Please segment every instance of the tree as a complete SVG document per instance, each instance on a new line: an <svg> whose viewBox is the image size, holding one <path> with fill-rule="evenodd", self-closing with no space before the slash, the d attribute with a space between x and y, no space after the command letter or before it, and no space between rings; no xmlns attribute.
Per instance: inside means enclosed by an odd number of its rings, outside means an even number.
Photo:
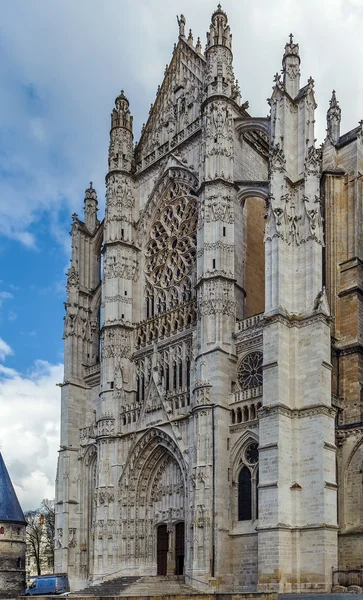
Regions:
<svg viewBox="0 0 363 600"><path fill-rule="evenodd" d="M54 500L43 499L41 506L42 513L44 516L44 536L45 540L44 549L44 553L47 559L48 564L48 568L54 568L54 550L55 528L55 513Z"/></svg>
<svg viewBox="0 0 363 600"><path fill-rule="evenodd" d="M28 556L34 560L36 570L38 575L41 575L42 569L53 570L54 564L54 545L55 523L54 500L43 499L40 508L25 513L25 517L28 524L26 532L27 542L27 548Z"/></svg>

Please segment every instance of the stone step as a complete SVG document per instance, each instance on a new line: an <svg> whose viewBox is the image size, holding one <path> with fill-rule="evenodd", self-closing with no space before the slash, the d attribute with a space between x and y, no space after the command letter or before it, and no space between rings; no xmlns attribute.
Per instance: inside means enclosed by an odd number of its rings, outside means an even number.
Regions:
<svg viewBox="0 0 363 600"><path fill-rule="evenodd" d="M120 577L118 578L114 578L99 584L91 585L81 590L76 591L69 595L70 597L83 596L118 596L123 590L127 588L134 583L140 578L136 577Z"/></svg>
<svg viewBox="0 0 363 600"><path fill-rule="evenodd" d="M92 597L141 596L159 596L182 595L192 595L198 593L195 589L185 583L183 576L147 576L143 577L123 577L106 581L100 584L91 585L86 588L73 593L68 596L73 597L83 597L88 596Z"/></svg>

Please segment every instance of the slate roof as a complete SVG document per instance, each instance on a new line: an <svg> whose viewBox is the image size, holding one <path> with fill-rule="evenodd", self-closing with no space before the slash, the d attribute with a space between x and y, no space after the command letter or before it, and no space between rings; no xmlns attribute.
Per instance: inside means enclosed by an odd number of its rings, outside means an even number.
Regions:
<svg viewBox="0 0 363 600"><path fill-rule="evenodd" d="M1 453L0 454L0 522L5 522L26 523L24 515L14 489Z"/></svg>
<svg viewBox="0 0 363 600"><path fill-rule="evenodd" d="M360 126L359 126L341 136L337 142L336 147L340 148L348 144L357 139L358 136L361 129Z"/></svg>

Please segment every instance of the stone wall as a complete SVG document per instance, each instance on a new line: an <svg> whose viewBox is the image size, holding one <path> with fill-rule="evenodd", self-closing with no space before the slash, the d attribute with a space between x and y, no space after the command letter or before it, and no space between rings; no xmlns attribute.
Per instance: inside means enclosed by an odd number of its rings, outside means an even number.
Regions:
<svg viewBox="0 0 363 600"><path fill-rule="evenodd" d="M21 524L16 524L5 522L0 522L0 597L5 598L13 597L16 595L21 595L25 593L25 552L26 548L25 539L25 526Z"/></svg>

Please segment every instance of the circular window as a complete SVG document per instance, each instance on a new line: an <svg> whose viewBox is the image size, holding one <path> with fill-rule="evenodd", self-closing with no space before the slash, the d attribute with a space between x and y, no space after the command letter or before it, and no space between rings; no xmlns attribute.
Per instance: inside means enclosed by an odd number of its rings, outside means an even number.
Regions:
<svg viewBox="0 0 363 600"><path fill-rule="evenodd" d="M195 263L197 240L197 200L195 196L186 194L186 190L182 189L176 182L167 192L166 196L157 213L151 228L150 239L146 248L146 272L153 285L166 289L183 281Z"/></svg>
<svg viewBox="0 0 363 600"><path fill-rule="evenodd" d="M239 384L242 390L244 390L257 387L262 385L263 381L262 368L263 357L262 352L252 352L243 358L238 368L237 376Z"/></svg>
<svg viewBox="0 0 363 600"><path fill-rule="evenodd" d="M258 450L258 444L254 442L255 443L250 443L247 447L245 451L245 457L247 462L251 465L257 464L259 455Z"/></svg>

